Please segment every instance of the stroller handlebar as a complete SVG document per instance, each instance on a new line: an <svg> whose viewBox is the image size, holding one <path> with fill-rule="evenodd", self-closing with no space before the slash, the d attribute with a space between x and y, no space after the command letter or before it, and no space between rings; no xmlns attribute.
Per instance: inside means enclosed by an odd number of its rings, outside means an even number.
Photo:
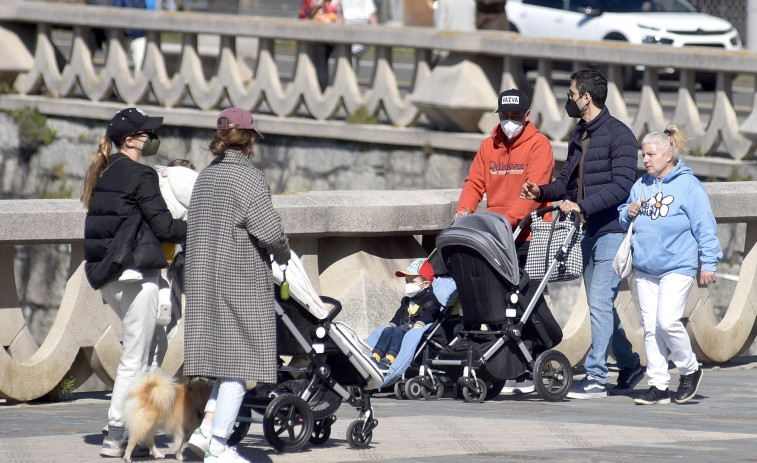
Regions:
<svg viewBox="0 0 757 463"><path fill-rule="evenodd" d="M333 305L333 309L329 313L326 319L329 323L333 322L334 318L341 312L342 308L341 303L337 300L333 298L326 296L320 296L320 299L324 302Z"/></svg>
<svg viewBox="0 0 757 463"><path fill-rule="evenodd" d="M513 237L517 237L523 229L531 223L533 219L531 215L535 213L536 216L542 216L547 213L555 211L561 208L558 206L550 206L544 208L538 209L523 218L518 224L516 228L513 233ZM579 230L580 224L580 214L571 212L573 219L574 227Z"/></svg>

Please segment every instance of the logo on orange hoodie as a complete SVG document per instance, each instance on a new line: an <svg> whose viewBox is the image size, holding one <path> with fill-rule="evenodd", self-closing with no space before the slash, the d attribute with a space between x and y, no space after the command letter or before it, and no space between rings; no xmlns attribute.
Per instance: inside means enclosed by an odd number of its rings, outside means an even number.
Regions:
<svg viewBox="0 0 757 463"><path fill-rule="evenodd" d="M491 175L499 175L520 174L524 173L524 163L513 163L507 164L503 162L489 161L489 171Z"/></svg>

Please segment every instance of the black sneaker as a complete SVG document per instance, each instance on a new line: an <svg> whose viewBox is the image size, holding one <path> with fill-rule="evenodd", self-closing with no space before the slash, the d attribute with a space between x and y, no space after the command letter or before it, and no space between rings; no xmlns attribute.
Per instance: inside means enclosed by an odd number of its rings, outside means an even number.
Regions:
<svg viewBox="0 0 757 463"><path fill-rule="evenodd" d="M633 391L634 387L640 382L644 375L644 369L638 362L635 367L629 368L622 368L619 373L617 385L608 391L608 395L626 395Z"/></svg>
<svg viewBox="0 0 757 463"><path fill-rule="evenodd" d="M635 403L641 405L664 404L670 404L670 398L669 389L661 390L654 386L651 386L643 396L635 399L634 400Z"/></svg>
<svg viewBox="0 0 757 463"><path fill-rule="evenodd" d="M702 373L701 366L697 371L688 375L682 375L680 379L680 384L675 396L675 403L681 404L686 402L695 396L701 381Z"/></svg>

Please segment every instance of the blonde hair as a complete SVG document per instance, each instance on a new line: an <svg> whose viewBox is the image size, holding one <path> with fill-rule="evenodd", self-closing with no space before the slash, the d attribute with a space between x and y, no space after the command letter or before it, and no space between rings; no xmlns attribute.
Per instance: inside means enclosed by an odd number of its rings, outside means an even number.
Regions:
<svg viewBox="0 0 757 463"><path fill-rule="evenodd" d="M256 138L254 130L232 129L219 129L214 133L213 140L210 142L209 147L213 155L217 156L224 153L227 149L238 151L247 156L253 156L252 149Z"/></svg>
<svg viewBox="0 0 757 463"><path fill-rule="evenodd" d="M113 142L111 138L107 136L105 136L100 140L98 149L92 159L84 180L84 187L81 199L83 205L86 211L87 209L91 198L94 185L98 176L108 161L108 157L112 150Z"/></svg>
<svg viewBox="0 0 757 463"><path fill-rule="evenodd" d="M664 132L655 132L647 134L643 139L641 145L650 144L655 145L658 149L665 150L670 150L672 153L672 161L674 165L678 163L680 155L687 152L687 144L688 140L684 132L675 125L669 125Z"/></svg>

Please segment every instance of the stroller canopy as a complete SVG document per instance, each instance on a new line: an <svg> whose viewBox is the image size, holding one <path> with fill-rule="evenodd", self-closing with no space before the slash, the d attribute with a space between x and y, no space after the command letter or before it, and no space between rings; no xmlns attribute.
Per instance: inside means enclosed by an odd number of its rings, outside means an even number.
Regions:
<svg viewBox="0 0 757 463"><path fill-rule="evenodd" d="M503 277L515 287L519 284L519 271L511 225L504 216L491 212L480 212L460 217L448 229L441 232L436 241L436 245L443 257L445 256L445 248L452 246L465 246L475 250Z"/></svg>

